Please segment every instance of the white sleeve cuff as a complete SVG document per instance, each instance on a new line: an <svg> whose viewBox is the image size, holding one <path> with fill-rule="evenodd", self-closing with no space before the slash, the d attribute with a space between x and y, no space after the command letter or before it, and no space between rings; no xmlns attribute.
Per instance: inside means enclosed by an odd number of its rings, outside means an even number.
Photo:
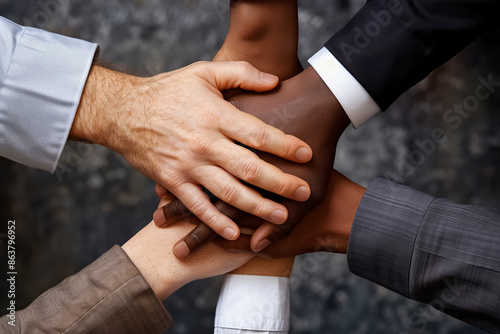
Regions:
<svg viewBox="0 0 500 334"><path fill-rule="evenodd" d="M332 92L335 96L345 111L355 129L375 115L380 112L380 108L364 88L330 52L325 46L314 55L308 61Z"/></svg>
<svg viewBox="0 0 500 334"><path fill-rule="evenodd" d="M215 321L215 333L244 333L255 331L259 333L263 332L267 332L275 334L288 332L289 328L290 300L289 302L289 277L278 277L243 275L226 275L217 305Z"/></svg>
<svg viewBox="0 0 500 334"><path fill-rule="evenodd" d="M18 36L14 46L11 60L0 89L0 155L25 165L54 172L71 128L97 47L95 44L33 28L22 27L0 17L2 31L9 33L17 26Z"/></svg>

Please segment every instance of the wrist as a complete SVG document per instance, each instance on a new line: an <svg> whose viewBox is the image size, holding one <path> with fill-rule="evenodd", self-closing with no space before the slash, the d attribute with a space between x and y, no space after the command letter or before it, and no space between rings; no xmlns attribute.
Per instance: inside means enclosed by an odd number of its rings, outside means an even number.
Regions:
<svg viewBox="0 0 500 334"><path fill-rule="evenodd" d="M224 44L213 60L244 60L249 62L260 70L277 75L283 80L290 78L303 70L297 55L298 43L298 17L296 0L277 0L257 1L249 0L236 1L232 0L231 5L230 26Z"/></svg>
<svg viewBox="0 0 500 334"><path fill-rule="evenodd" d="M177 267L177 259L170 252L165 250L172 248L170 244L163 244L169 238L165 235L161 236L153 222L151 223L123 245L122 248L140 272L143 277L160 300L164 300L173 293L188 282L183 281L183 276Z"/></svg>
<svg viewBox="0 0 500 334"><path fill-rule="evenodd" d="M134 87L138 78L94 65L91 69L73 122L69 137L70 140L84 141L105 146L114 150L118 150L113 139L118 128L117 120L124 108L131 108L130 102L134 101L130 94L136 91Z"/></svg>
<svg viewBox="0 0 500 334"><path fill-rule="evenodd" d="M350 234L357 210L365 193L366 189L345 177L334 169L331 178L330 188L334 195L329 198L329 204L331 215L329 222L330 234L331 238L328 238L329 245L326 247L334 252L346 254L349 242Z"/></svg>
<svg viewBox="0 0 500 334"><path fill-rule="evenodd" d="M307 96L309 102L314 104L314 109L323 114L325 118L325 121L332 125L330 128L338 138L350 124L350 120L345 111L337 99L312 66L310 66L294 78L303 88L304 96Z"/></svg>
<svg viewBox="0 0 500 334"><path fill-rule="evenodd" d="M283 258L277 259L267 259L258 257L257 256L244 265L232 271L231 274L263 276L289 277L293 266L294 261L294 257Z"/></svg>

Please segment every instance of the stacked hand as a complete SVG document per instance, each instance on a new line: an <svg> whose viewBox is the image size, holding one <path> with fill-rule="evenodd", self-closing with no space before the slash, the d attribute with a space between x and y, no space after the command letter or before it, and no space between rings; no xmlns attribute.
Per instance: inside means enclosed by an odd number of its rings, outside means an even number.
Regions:
<svg viewBox="0 0 500 334"><path fill-rule="evenodd" d="M242 265L254 256L250 254L236 254L226 251L214 243L207 244L203 251L182 262L176 259L171 250L175 242L193 228L193 224L186 221L181 221L170 228L166 229L159 228L152 222L145 227L122 246L124 250L160 299L165 299L175 291L186 284L195 280L216 276L226 273ZM159 204L164 205L165 201Z"/></svg>
<svg viewBox="0 0 500 334"><path fill-rule="evenodd" d="M217 206L247 231L256 230L248 243L248 237L242 237L234 244L226 244L226 247L245 248L245 242L253 251L258 252L270 245L274 241L280 239L288 235L304 216L322 201L326 192L333 166L337 141L349 123L348 119L338 102L321 79L311 67L295 77L280 84L274 91L262 94L246 93L235 96L230 100L239 108L286 132L294 135L308 143L313 149L314 155L312 160L306 164L299 165L277 158L265 153L259 152L259 156L266 161L275 165L285 172L301 177L308 182L311 187L311 197L304 203L287 200L280 198L281 203L289 210L289 217L286 223L279 225L270 224L261 219L244 213L223 203L218 203ZM215 236L205 225L199 225L196 229L174 248L175 253L179 258L183 258L200 247L207 241ZM174 200L162 208L163 214L171 220L182 211L178 201ZM157 193L161 196L165 195L165 191L157 186Z"/></svg>
<svg viewBox="0 0 500 334"><path fill-rule="evenodd" d="M120 153L138 170L155 180L178 198L188 209L220 235L232 240L238 237L239 229L233 221L219 212L202 191L204 186L222 200L242 210L274 223L283 223L289 215L284 206L263 197L255 190L242 184L239 179L258 187L287 198L303 201L310 196L309 184L297 177L283 172L276 167L259 159L254 153L233 143L237 141L250 147L298 162L306 162L310 160L312 153L308 145L298 139L268 125L253 116L242 112L223 99L220 91L240 87L247 90L264 91L274 88L278 82L277 77L258 71L246 62L226 62L222 63L198 63L179 70L147 78L139 78L94 66L87 81L81 102L69 138L85 140L104 145Z"/></svg>

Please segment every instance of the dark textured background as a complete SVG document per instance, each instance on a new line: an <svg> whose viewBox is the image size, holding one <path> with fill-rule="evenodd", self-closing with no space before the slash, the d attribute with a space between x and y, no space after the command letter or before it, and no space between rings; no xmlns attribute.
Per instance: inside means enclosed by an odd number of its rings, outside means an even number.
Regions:
<svg viewBox="0 0 500 334"><path fill-rule="evenodd" d="M398 100L387 112L376 117L357 131L348 129L339 145L336 167L357 182L366 186L375 176L390 173L400 181L417 189L460 202L497 207L500 201L500 177L496 170L500 160L500 118L497 114L500 104L500 92L495 93L455 131L441 119L445 111L475 92L479 76L487 77L491 74L500 82L499 32L490 32ZM1 232L5 232L8 218L17 220L17 305L23 308L41 293L91 262L113 245L123 243L150 220L157 203L153 190L153 182L136 172L116 154L102 147L69 144L61 161L68 169L62 177L22 166L0 159L0 181ZM182 1L138 0L0 0L0 14L16 22L96 42L101 45L101 58L135 69L142 73L153 74L175 69L201 59L210 60L224 40L228 23L227 0L186 0ZM297 259L292 277L292 333L479 333L472 327L435 311L429 307L406 299L349 273L344 255L307 255ZM364 4L362 0L302 0L300 4L300 57L303 63ZM164 303L177 321L171 333L210 333L213 325L213 316L221 280L217 278L189 284ZM428 139L435 128L445 129L449 139L409 171L406 162L417 147L415 140ZM5 279L1 276L0 309L5 310ZM2 263L5 263L5 235L1 239Z"/></svg>

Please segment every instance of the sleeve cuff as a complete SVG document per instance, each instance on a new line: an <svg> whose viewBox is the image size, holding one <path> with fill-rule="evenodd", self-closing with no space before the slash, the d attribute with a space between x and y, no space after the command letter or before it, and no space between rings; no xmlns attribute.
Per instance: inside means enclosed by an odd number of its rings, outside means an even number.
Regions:
<svg viewBox="0 0 500 334"><path fill-rule="evenodd" d="M172 325L172 319L149 285L121 247L115 246L81 271L67 278L57 286L47 291L36 299L29 307L18 312L19 325L23 327L26 332L49 333L75 332L96 333L163 333Z"/></svg>
<svg viewBox="0 0 500 334"><path fill-rule="evenodd" d="M28 166L54 172L66 142L97 47L95 44L33 28L24 28L13 53L11 62L0 90L0 154L7 158Z"/></svg>
<svg viewBox="0 0 500 334"><path fill-rule="evenodd" d="M350 236L347 255L349 268L351 272L394 291L409 298L409 275L414 246L420 226L428 208L434 199L433 197L383 178L376 178L369 186L356 213Z"/></svg>
<svg viewBox="0 0 500 334"><path fill-rule="evenodd" d="M354 128L356 129L376 114L381 110L377 104L368 93L365 89L349 72L330 52L326 47L324 47L309 59L309 63L315 70L335 96L345 111L351 121Z"/></svg>
<svg viewBox="0 0 500 334"><path fill-rule="evenodd" d="M215 324L215 333L222 333L226 329L234 329L264 331L281 332L289 330L289 315L290 311L289 292L289 277L277 277L246 275L226 275L219 299L216 311Z"/></svg>

